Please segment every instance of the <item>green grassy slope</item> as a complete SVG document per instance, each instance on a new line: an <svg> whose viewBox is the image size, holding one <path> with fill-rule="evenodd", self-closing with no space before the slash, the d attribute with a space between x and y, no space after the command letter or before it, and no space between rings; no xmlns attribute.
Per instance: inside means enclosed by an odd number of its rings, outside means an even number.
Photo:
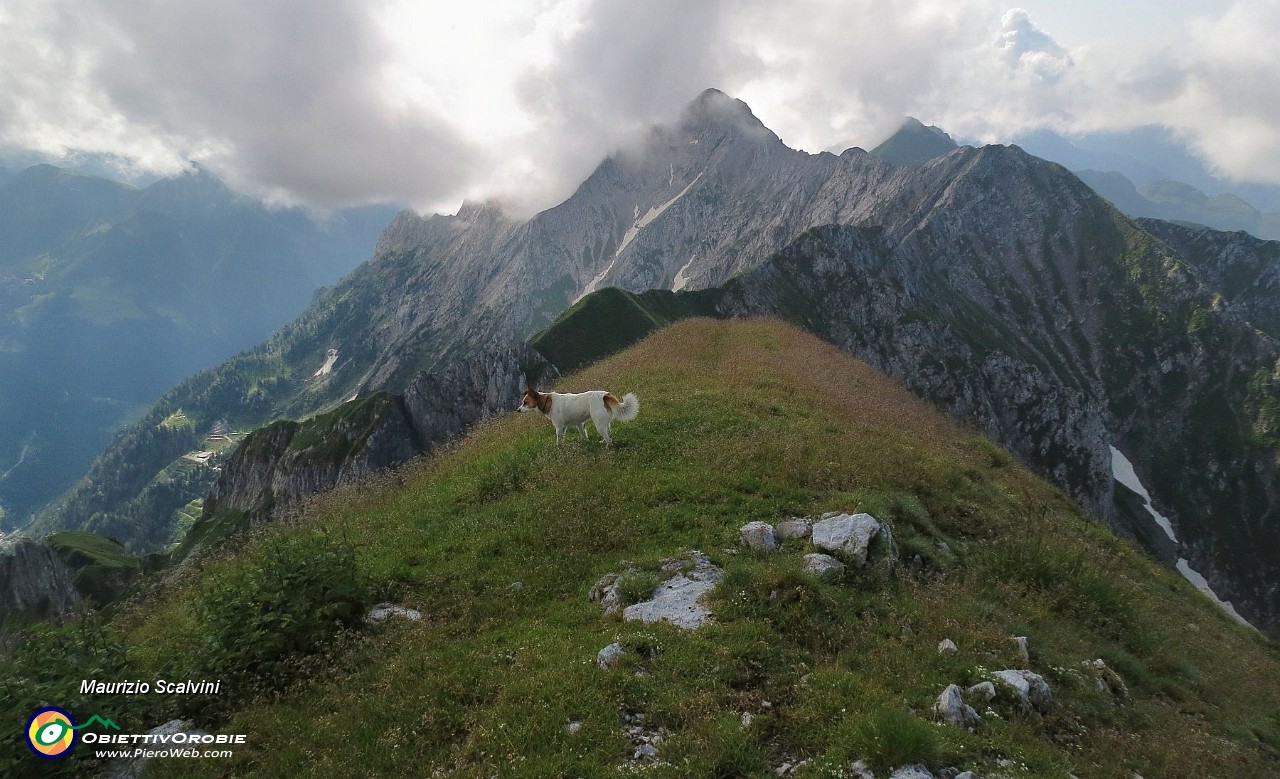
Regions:
<svg viewBox="0 0 1280 779"><path fill-rule="evenodd" d="M115 540L95 533L80 531L64 531L48 536L45 540L57 553L62 560L76 572L73 582L78 591L97 605L105 605L119 595L140 572L142 567L142 558L130 554Z"/></svg>
<svg viewBox="0 0 1280 779"><path fill-rule="evenodd" d="M668 731L651 776L769 776L782 761L812 760L797 776L838 776L851 759L869 759L879 770L914 762L971 769L1020 776L1262 776L1280 773L1280 657L1274 645L1230 620L1182 580L1091 522L1057 490L1034 477L989 441L946 420L885 377L812 337L777 322L692 320L678 323L560 383L561 390L600 388L640 394L643 411L633 423L615 425L613 449L572 437L559 449L545 419L513 414L490 422L441 454L372 484L332 493L294 521L264 527L246 544L191 566L154 601L121 615L106 630L118 678L223 678L222 695L176 701L94 699L83 704L135 730L182 713L217 731L248 734L250 744L228 760L154 762L150 776L604 776L633 771L623 715L644 714L646 727ZM865 510L892 522L904 563L820 580L802 572L799 541L767 557L735 551L740 525L831 510ZM634 566L633 583L652 582L661 560L689 549L703 550L727 572L711 599L716 622L694 633L606 617L587 595L601 575ZM1002 697L978 734L931 723L929 707L948 683L973 684L1004 668L1019 668L1012 635L1029 636L1032 668L1046 677L1057 701L1048 714L1022 713ZM0 671L0 692L13 699L56 688L57 662L19 657ZM386 599L421 610L425 619L359 627L329 640L326 625L349 624L351 607ZM1099 690L1081 665L1101 657L1129 684L1127 700ZM594 664L597 651L616 640L631 651L607 672ZM955 655L937 654L944 637L960 646Z"/></svg>

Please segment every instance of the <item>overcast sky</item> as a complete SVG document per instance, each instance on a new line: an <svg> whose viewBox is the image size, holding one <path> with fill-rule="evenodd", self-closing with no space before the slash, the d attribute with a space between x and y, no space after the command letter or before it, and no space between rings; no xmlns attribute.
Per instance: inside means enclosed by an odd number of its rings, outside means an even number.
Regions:
<svg viewBox="0 0 1280 779"><path fill-rule="evenodd" d="M712 85L742 99L790 146L813 151L875 146L908 114L964 137L997 142L1038 126L1069 133L1157 124L1169 125L1221 175L1280 185L1280 0L1125 0L1024 0L1019 7L982 0L814 0L780 3L770 0L511 0L450 4L417 0L0 0L0 156L30 149L55 158L106 153L134 171L173 172L196 160L243 190L280 201L326 207L393 198L424 210L453 211L463 198L499 197L520 212L549 207L568 195L602 157L640 128L672 117L702 89Z"/></svg>

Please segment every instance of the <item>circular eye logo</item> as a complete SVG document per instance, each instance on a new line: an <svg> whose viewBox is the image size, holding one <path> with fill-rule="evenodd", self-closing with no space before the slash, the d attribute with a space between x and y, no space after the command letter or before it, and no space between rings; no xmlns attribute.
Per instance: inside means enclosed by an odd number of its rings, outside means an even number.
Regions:
<svg viewBox="0 0 1280 779"><path fill-rule="evenodd" d="M26 737L28 745L35 754L45 759L55 759L65 756L74 744L76 735L74 722L67 711L54 707L45 707L34 712L27 724Z"/></svg>

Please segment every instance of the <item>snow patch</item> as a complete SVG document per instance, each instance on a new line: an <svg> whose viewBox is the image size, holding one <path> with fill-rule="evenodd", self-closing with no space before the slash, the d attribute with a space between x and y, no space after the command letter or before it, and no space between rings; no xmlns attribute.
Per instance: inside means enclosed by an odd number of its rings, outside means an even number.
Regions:
<svg viewBox="0 0 1280 779"><path fill-rule="evenodd" d="M1188 562L1183 558L1178 558L1176 565L1178 571L1201 592L1207 596L1231 616L1242 624L1250 627L1250 623L1238 613L1230 602L1221 600L1211 588L1203 575L1191 568Z"/></svg>
<svg viewBox="0 0 1280 779"><path fill-rule="evenodd" d="M1170 521L1152 507L1150 495L1142 484L1131 463L1115 446L1110 446L1113 478L1143 498L1145 508L1173 542L1178 543ZM1251 624L1236 611L1231 603L1220 599L1212 589L1203 575L1191 568L1187 560L1179 557L1175 566L1180 574L1233 618L1245 625Z"/></svg>
<svg viewBox="0 0 1280 779"><path fill-rule="evenodd" d="M700 179L703 174L701 171L689 184L670 200L652 208L642 217L636 220L632 227L627 230L610 263L603 271L592 279L575 299L574 304L589 294L595 291L613 269L621 254L642 229L651 223L686 194ZM635 213L639 214L637 205Z"/></svg>
<svg viewBox="0 0 1280 779"><path fill-rule="evenodd" d="M327 375L331 372L334 365L338 357L339 353L336 348L330 348L326 354L326 360L314 374L312 378L318 378Z"/></svg>
<svg viewBox="0 0 1280 779"><path fill-rule="evenodd" d="M1140 496L1144 499L1144 506L1172 542L1178 542L1170 520L1155 510L1151 504L1151 497L1136 474L1132 464L1123 453L1114 446L1110 446L1111 456L1111 463L1113 478Z"/></svg>
<svg viewBox="0 0 1280 779"><path fill-rule="evenodd" d="M671 288L673 292L677 292L683 289L692 280L685 275L687 271L693 263L697 256L690 258L688 262L678 271L675 277Z"/></svg>

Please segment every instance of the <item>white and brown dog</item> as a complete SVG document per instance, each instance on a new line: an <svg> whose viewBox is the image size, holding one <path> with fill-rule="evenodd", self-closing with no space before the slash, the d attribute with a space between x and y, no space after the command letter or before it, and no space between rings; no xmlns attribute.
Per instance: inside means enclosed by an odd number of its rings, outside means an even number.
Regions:
<svg viewBox="0 0 1280 779"><path fill-rule="evenodd" d="M561 443L566 429L577 428L583 437L587 438L586 421L590 419L606 444L611 444L610 427L612 420L629 421L637 416L640 402L634 393L627 393L621 401L611 393L604 391L592 391L580 393L543 393L527 388L519 412L541 411L555 426L557 445Z"/></svg>

